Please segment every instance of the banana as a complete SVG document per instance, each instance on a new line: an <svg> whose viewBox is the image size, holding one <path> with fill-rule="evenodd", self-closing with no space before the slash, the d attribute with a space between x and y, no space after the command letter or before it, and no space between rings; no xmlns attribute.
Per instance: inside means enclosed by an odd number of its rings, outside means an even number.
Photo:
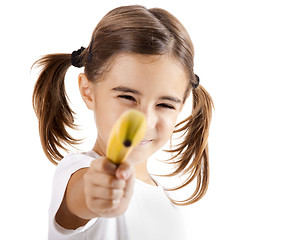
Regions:
<svg viewBox="0 0 305 240"><path fill-rule="evenodd" d="M111 130L107 146L106 157L116 164L119 164L124 161L133 148L138 145L138 144L143 138L145 134L146 130L146 119L144 114L136 110L132 109L123 113L115 123Z"/></svg>

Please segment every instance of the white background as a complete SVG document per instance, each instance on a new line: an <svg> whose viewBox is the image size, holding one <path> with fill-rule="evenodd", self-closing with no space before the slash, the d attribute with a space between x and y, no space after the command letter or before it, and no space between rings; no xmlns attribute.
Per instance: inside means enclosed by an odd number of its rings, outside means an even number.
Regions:
<svg viewBox="0 0 305 240"><path fill-rule="evenodd" d="M1 171L0 176L1 192L0 217L1 235L8 239L45 239L47 232L47 213L50 197L51 180L55 168L44 156L39 141L37 121L31 105L31 97L37 71L29 71L34 61L44 54L59 52L69 53L89 43L91 34L98 21L111 9L118 6L136 3L151 7L161 7L173 13L187 27L195 46L195 71L200 76L202 85L210 92L215 104L210 135L210 183L208 193L199 203L185 209L189 235L191 240L235 239L305 239L305 126L304 106L305 100L305 12L304 1L285 0L228 1L224 0L204 1L111 1L65 1L61 0L47 1L30 1L7 1L1 4L0 27L1 109ZM77 75L81 70L71 68L66 76L72 105L85 129L79 135L88 136L86 144L80 146L84 151L91 147L95 137L91 112L86 110L78 95Z"/></svg>

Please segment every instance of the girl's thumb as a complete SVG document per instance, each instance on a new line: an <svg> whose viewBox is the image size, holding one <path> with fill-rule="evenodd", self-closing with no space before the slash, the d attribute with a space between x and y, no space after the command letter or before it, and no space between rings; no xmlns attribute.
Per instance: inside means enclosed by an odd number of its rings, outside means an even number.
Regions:
<svg viewBox="0 0 305 240"><path fill-rule="evenodd" d="M116 174L115 174L118 179L125 180L125 181L132 175L134 170L132 165L126 161L126 162L121 163L118 167L116 171Z"/></svg>

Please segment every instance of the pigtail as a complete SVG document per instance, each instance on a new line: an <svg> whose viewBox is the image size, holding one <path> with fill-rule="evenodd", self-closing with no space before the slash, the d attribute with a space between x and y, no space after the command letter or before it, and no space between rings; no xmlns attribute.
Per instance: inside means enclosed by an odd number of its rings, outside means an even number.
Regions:
<svg viewBox="0 0 305 240"><path fill-rule="evenodd" d="M174 133L183 133L184 139L180 144L178 144L176 149L168 150L166 151L173 154L171 160L176 167L175 171L166 176L186 175L187 177L182 184L175 188L167 189L169 191L174 191L182 188L191 183L196 178L197 181L196 188L192 195L188 198L182 201L178 201L171 199L174 204L179 205L188 205L198 201L204 196L207 191L209 180L209 165L208 142L209 129L211 121L213 107L214 107L212 99L207 91L200 85L195 89L193 89L193 106L191 115L183 121L176 125Z"/></svg>
<svg viewBox="0 0 305 240"><path fill-rule="evenodd" d="M67 132L66 127L74 129L76 128L74 121L74 113L69 106L64 81L66 72L71 65L71 54L51 54L43 57L33 64L41 68L41 72L35 85L32 99L33 103L33 106L39 122L39 132L42 146L45 154L52 163L56 165L63 157L59 150L60 149L67 150L66 145L72 145L78 143L80 140L75 139Z"/></svg>

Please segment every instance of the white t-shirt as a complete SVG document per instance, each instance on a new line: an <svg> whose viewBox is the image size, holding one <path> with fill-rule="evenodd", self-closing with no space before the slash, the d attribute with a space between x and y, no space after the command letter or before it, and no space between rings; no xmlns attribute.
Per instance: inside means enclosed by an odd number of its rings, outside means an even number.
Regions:
<svg viewBox="0 0 305 240"><path fill-rule="evenodd" d="M91 151L86 153L70 154L60 161L55 172L53 184L52 198L49 213L49 240L117 240L184 240L185 236L183 219L178 207L171 203L161 186L152 186L136 179L134 187L134 192L127 210L124 214L115 218L99 218L91 219L86 225L75 230L68 230L63 228L56 223L55 218L56 213L61 204L66 188L68 182L72 174L81 168L85 168L90 166L91 161L99 157L97 153Z"/></svg>

